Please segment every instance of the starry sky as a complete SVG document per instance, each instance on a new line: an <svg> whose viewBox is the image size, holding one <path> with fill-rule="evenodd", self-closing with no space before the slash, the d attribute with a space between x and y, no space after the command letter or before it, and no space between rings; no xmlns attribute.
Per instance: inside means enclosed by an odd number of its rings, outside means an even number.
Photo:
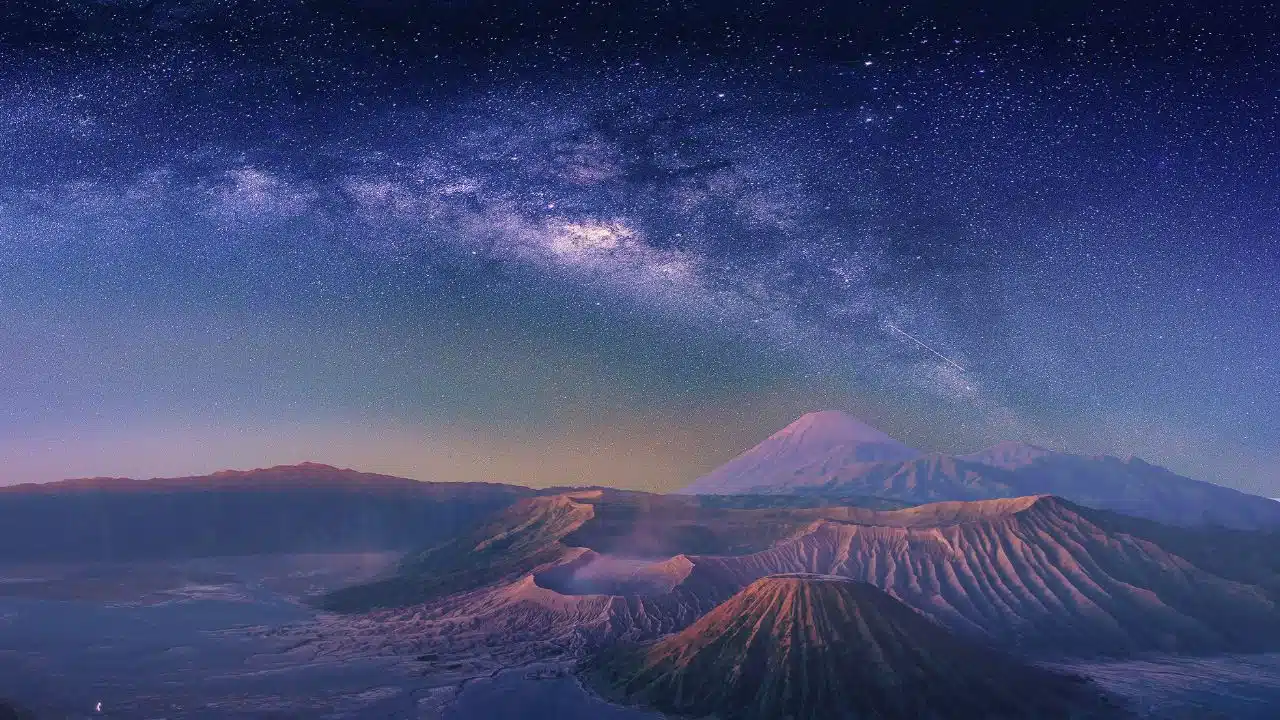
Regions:
<svg viewBox="0 0 1280 720"><path fill-rule="evenodd" d="M91 475L180 475L310 460L428 479L678 488L810 409L841 408L924 450L971 451L1008 438L1075 452L1137 455L1193 477L1280 496L1280 17L1273 6L1233 2L999 3L676 2L183 0L19 0L0 9L0 484Z"/></svg>

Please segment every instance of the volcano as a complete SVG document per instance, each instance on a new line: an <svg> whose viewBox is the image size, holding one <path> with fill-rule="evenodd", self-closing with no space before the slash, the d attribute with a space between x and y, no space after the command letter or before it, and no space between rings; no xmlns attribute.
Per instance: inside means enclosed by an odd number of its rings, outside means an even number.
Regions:
<svg viewBox="0 0 1280 720"><path fill-rule="evenodd" d="M1037 495L1054 495L1088 507L1113 511L1180 526L1216 526L1247 530L1280 529L1280 505L1272 500L1184 476L1136 458L1068 454L1024 443L1003 442L985 450L964 455L919 452L841 411L809 412L765 440L692 483L680 492L699 495L794 494L828 497L871 497L907 503L980 500Z"/></svg>
<svg viewBox="0 0 1280 720"><path fill-rule="evenodd" d="M624 636L639 642L682 629L759 578L784 573L830 574L869 583L887 592L961 637L1035 657L1127 656L1151 651L1189 653L1270 652L1280 647L1280 571L1272 535L1174 527L1083 507L1049 496L929 504L891 512L855 507L784 508L747 510L701 506L702 498L596 490L524 499L475 530L405 558L394 576L336 591L325 599L329 610L350 611L434 604L453 614L506 628L513 619L530 618L533 626L606 639ZM589 627L565 624L572 618L585 618Z"/></svg>
<svg viewBox="0 0 1280 720"><path fill-rule="evenodd" d="M808 413L706 476L700 478L681 492L691 494L744 494L761 490L773 491L825 485L841 475L850 476L860 469L880 462L909 460L922 454L883 432L843 412L831 410Z"/></svg>
<svg viewBox="0 0 1280 720"><path fill-rule="evenodd" d="M1125 717L1126 712L1085 680L1044 670L954 636L916 611L873 586L836 576L784 573L759 579L680 633L646 646L617 650L590 665L587 675L606 694L682 715L743 720L771 718L1078 718Z"/></svg>

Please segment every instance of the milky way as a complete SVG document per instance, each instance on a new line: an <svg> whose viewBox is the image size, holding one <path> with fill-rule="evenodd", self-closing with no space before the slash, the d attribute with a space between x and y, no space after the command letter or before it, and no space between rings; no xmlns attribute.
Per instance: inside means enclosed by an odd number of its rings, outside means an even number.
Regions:
<svg viewBox="0 0 1280 720"><path fill-rule="evenodd" d="M944 17L875 11L820 22L692 5L687 17L659 3L622 13L538 2L519 12L481 4L199 3L49 3L10 11L0 65L0 456L10 482L86 474L163 474L311 459L426 477L677 487L807 409L845 408L920 448L952 451L1014 438L1078 452L1138 455L1197 477L1273 494L1280 490L1280 256L1277 17L1225 7L1164 14L1024 15L957 10Z"/></svg>

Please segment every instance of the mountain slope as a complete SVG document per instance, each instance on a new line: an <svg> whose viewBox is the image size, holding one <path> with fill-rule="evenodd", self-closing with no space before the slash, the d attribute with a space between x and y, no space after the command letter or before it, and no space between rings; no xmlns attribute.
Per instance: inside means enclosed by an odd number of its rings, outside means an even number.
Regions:
<svg viewBox="0 0 1280 720"><path fill-rule="evenodd" d="M682 632L647 647L620 651L595 664L591 676L607 691L675 713L731 719L914 717L951 718L1069 718L1121 716L1122 712L1084 681L1020 664L1005 656L962 641L879 589L844 578L801 574L772 576L757 580Z"/></svg>
<svg viewBox="0 0 1280 720"><path fill-rule="evenodd" d="M846 472L852 467L887 461L899 461L916 457L919 453L878 430L846 414L836 411L822 411L807 414L681 491L690 494L748 494L758 487L777 489L822 485L832 481L833 473Z"/></svg>
<svg viewBox="0 0 1280 720"><path fill-rule="evenodd" d="M958 455L958 459L1009 470L1014 470L1029 464L1042 457L1057 454L1053 451L1035 445L1011 441L1003 441L993 446L974 453Z"/></svg>
<svg viewBox="0 0 1280 720"><path fill-rule="evenodd" d="M146 480L99 478L0 488L0 559L23 561L114 561L288 552L320 552L406 549L434 542L457 533L533 491L516 486L474 483L429 483L308 463L247 471L225 471L208 476Z"/></svg>
<svg viewBox="0 0 1280 720"><path fill-rule="evenodd" d="M1185 477L1137 458L1124 459L1108 456L1093 457L1051 453L1014 470L1020 487L1067 498L1090 507L1105 509L1176 525L1212 525L1241 529L1280 529L1280 503L1233 489Z"/></svg>
<svg viewBox="0 0 1280 720"><path fill-rule="evenodd" d="M886 462L860 467L853 471L844 470L832 473L832 479L820 487L806 488L804 492L820 494L840 494L859 493L885 498L898 498L917 503L963 500L979 500L1040 494L1031 491L1026 480L1011 472L941 454L933 453L901 462Z"/></svg>
<svg viewBox="0 0 1280 720"><path fill-rule="evenodd" d="M1191 479L1135 458L1069 455L1026 444L1008 442L968 455L920 454L842 413L811 413L688 486L682 492L697 494L755 494L866 495L910 503L988 499L1049 493L1083 505L1181 525L1214 525L1242 529L1280 528L1280 503L1207 482Z"/></svg>
<svg viewBox="0 0 1280 720"><path fill-rule="evenodd" d="M747 508L726 507L694 497L664 496L617 490L593 489L522 499L486 523L445 542L406 556L394 577L334 592L324 600L327 608L346 612L408 605L436 600L449 594L477 590L496 583L510 582L560 564L583 563L582 550L628 558L666 559L683 553L737 554L758 551L824 517L848 517L850 513L874 511L843 507Z"/></svg>
<svg viewBox="0 0 1280 720"><path fill-rule="evenodd" d="M570 548L561 541L594 515L592 504L577 501L580 496L566 495L523 499L481 527L436 546L405 556L394 577L336 591L325 597L323 604L328 610L357 611L418 603L500 582L510 582L542 566L552 564L570 554Z"/></svg>
<svg viewBox="0 0 1280 720"><path fill-rule="evenodd" d="M1137 535L1124 532L1124 516L1108 515L1106 526L1092 521L1087 510L1053 497L1029 497L1003 500L925 505L908 510L877 513L854 524L829 520L815 523L810 530L763 552L732 558L696 557L687 584L730 591L767 575L783 572L811 572L849 577L876 585L956 631L1036 654L1090 655L1161 651L1182 652L1259 651L1280 647L1280 609L1265 590L1244 580L1226 579Z"/></svg>
<svg viewBox="0 0 1280 720"><path fill-rule="evenodd" d="M1118 514L1086 509L1053 497L1039 496L968 502L942 502L888 512L856 507L733 509L700 506L701 499L591 490L523 500L471 534L406 558L396 577L334 593L328 606L342 611L432 603L444 612L502 633L644 638L680 629L762 576L795 572L839 575L877 586L960 635L1024 653L1049 656L1123 655L1151 651L1202 653L1280 650L1280 563L1280 539L1270 535L1170 527ZM1230 553L1226 559L1202 545Z"/></svg>
<svg viewBox="0 0 1280 720"><path fill-rule="evenodd" d="M1094 510L1089 512L1090 520L1108 532L1119 532L1151 542L1205 570L1223 578L1260 587L1274 600L1280 601L1280 531L1259 532L1220 528L1208 529L1168 525L1127 515L1105 511Z"/></svg>
<svg viewBox="0 0 1280 720"><path fill-rule="evenodd" d="M1013 474L1009 484L1024 492L1056 495L1087 506L1115 511L1177 525L1213 525L1241 529L1280 529L1280 503L1229 488L1181 476L1167 469L1133 457L1124 459L1111 456L1083 456L1057 452L1022 443L1001 443L985 450L959 458Z"/></svg>

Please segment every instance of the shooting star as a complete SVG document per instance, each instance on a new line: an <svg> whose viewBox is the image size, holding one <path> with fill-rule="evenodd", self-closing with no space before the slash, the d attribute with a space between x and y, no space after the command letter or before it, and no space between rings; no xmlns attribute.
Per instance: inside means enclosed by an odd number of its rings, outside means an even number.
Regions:
<svg viewBox="0 0 1280 720"><path fill-rule="evenodd" d="M905 336L930 352L961 371L965 373L966 369L951 359L942 354L910 334L899 328L891 323L885 323L892 329Z"/></svg>

